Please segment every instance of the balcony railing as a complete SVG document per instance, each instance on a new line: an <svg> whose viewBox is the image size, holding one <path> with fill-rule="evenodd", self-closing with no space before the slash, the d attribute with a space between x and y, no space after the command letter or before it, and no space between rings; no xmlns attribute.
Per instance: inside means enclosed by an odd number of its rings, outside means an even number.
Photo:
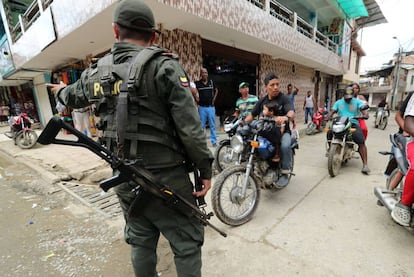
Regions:
<svg viewBox="0 0 414 277"><path fill-rule="evenodd" d="M296 31L314 41L324 47L339 55L338 48L339 50L338 43L334 41L339 39L326 36L310 24L298 16L296 16L295 12L291 11L275 0L247 0L257 7L263 10L267 10L268 9L270 14L282 22L295 29ZM267 9L267 1L269 5Z"/></svg>
<svg viewBox="0 0 414 277"><path fill-rule="evenodd" d="M264 9L265 4L265 0L247 0L250 2L255 5L261 9Z"/></svg>
<svg viewBox="0 0 414 277"><path fill-rule="evenodd" d="M47 7L49 7L53 0L34 0L27 8L24 14L20 14L19 17L19 21L16 25L12 27L11 31L11 35L14 43L15 42L22 36L22 35L33 23Z"/></svg>
<svg viewBox="0 0 414 277"><path fill-rule="evenodd" d="M287 9L276 1L271 1L270 4L270 14L286 24L293 27L294 19L294 13Z"/></svg>
<svg viewBox="0 0 414 277"><path fill-rule="evenodd" d="M292 11L282 5L275 0L247 0L258 8L265 10L269 10L269 13L280 21L295 29L296 31L328 49L333 52L338 54L338 39L336 38L326 36L320 32L314 27L298 16ZM22 36L22 35L40 15L54 0L34 0L28 7L24 14L19 15L19 22L11 29L11 35L14 43ZM267 8L267 3L269 4L269 8Z"/></svg>

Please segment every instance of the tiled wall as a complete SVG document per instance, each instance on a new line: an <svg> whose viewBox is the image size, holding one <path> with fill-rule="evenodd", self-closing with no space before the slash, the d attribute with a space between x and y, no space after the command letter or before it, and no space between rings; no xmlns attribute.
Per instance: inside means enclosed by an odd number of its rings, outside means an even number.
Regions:
<svg viewBox="0 0 414 277"><path fill-rule="evenodd" d="M265 76L269 73L274 73L279 76L281 83L281 92L287 92L287 85L290 84L294 85L299 88L299 93L295 98L296 116L301 122L304 115L304 113L302 109L305 95L308 90L314 91L314 84L312 80L314 74L314 70L310 68L284 60L278 59L274 59L270 56L265 54L260 55L259 78L259 92L260 96L264 96L266 93L264 84L264 80Z"/></svg>
<svg viewBox="0 0 414 277"><path fill-rule="evenodd" d="M187 0L157 0L157 1L189 13L191 13L215 23L220 24L232 29L258 38L258 44L260 40L271 43L298 55L308 58L317 63L323 62L324 66L328 66L337 69L342 68L341 58L317 44L310 41L310 39L293 30L293 28L287 25L282 23L274 17L245 0L205 0L201 1ZM330 56L327 60L327 52Z"/></svg>
<svg viewBox="0 0 414 277"><path fill-rule="evenodd" d="M190 33L179 29L173 30L163 30L160 43L161 46L170 50L179 55L181 63L192 80L198 80L201 67L202 63L202 53L201 36L197 34Z"/></svg>
<svg viewBox="0 0 414 277"><path fill-rule="evenodd" d="M310 42L310 40L266 13L245 0L206 0L202 1L186 0L156 0L159 2L206 19L212 22L220 24L237 31L245 33L258 38L258 43L262 41L269 42L296 54L313 60L315 64L322 62L325 66L337 69L342 67L341 58L330 52L327 56L327 52L318 45ZM281 91L286 92L288 83L296 85L299 89L299 94L295 97L295 102L297 122L303 122L304 114L302 109L305 95L308 90L314 91L314 85L313 78L315 73L313 68L306 67L296 63L280 59L274 59L267 53L260 54L258 95L263 96L265 92L263 80L267 73L274 72L281 78ZM165 47L171 49L180 55L181 61L187 71L192 78L198 79L202 60L201 36L180 30L166 31L166 40L161 44ZM321 91L317 100L321 105L324 101L325 92Z"/></svg>
<svg viewBox="0 0 414 277"><path fill-rule="evenodd" d="M274 59L270 56L265 54L261 54L259 68L259 96L263 96L266 94L264 86L264 79L267 74L272 72L278 75L281 81L281 91L286 92L288 83L293 84L299 88L299 93L294 100L298 119L303 117L303 110L302 110L304 98L308 90L314 91L314 85L312 79L314 75L314 70L310 68L288 61L280 59ZM199 76L199 72L202 65L202 43L200 35L187 32L182 30L177 29L175 30L163 30L161 38L160 45L178 54L180 58L180 62L192 80L198 80Z"/></svg>

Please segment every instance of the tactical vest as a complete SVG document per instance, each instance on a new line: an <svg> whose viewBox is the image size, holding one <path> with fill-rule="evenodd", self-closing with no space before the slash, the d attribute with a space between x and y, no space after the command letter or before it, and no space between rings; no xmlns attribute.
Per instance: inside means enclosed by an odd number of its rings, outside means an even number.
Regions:
<svg viewBox="0 0 414 277"><path fill-rule="evenodd" d="M155 86L154 81L158 65L173 57L165 55L167 50L156 47L148 47L139 52L136 56L130 58L127 62L120 64L113 64L113 55L108 55L99 60L96 66L90 70L89 83L90 101L97 105L97 114L101 119L100 128L103 132L103 141L108 149L116 153L120 158L137 161L141 165L147 168L158 168L176 166L185 162L185 152L174 126L166 100L161 97Z"/></svg>

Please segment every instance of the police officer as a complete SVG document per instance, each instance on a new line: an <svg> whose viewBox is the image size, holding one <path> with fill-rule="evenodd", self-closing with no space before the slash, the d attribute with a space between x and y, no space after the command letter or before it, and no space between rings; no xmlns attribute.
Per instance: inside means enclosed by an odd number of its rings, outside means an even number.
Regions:
<svg viewBox="0 0 414 277"><path fill-rule="evenodd" d="M104 57L82 73L81 78L75 83L69 86L48 84L61 103L74 108L84 107L96 102L97 110L102 121L103 140L110 149L117 152L119 156L151 171L157 178L194 203L194 196L204 196L211 187L211 167L212 155L207 147L186 74L176 59L168 53L155 47L150 47L157 38L153 14L149 7L140 0L123 0L117 4L113 20L113 29L116 40L110 55ZM130 190L137 185L126 182L115 188L125 215L125 240L132 248L131 256L135 276L157 276L156 267L157 259L156 250L160 232L169 241L173 251L178 276L201 276L201 249L204 238L204 228L197 220L187 217L168 207L158 198L146 195L145 206L136 211L133 204L136 195ZM188 173L188 166L191 162L199 169L203 187L200 192L193 192ZM119 107L123 94L128 96L127 106L124 113ZM133 85L126 89L126 79ZM119 76L124 76L120 86ZM128 120L119 120L124 117Z"/></svg>

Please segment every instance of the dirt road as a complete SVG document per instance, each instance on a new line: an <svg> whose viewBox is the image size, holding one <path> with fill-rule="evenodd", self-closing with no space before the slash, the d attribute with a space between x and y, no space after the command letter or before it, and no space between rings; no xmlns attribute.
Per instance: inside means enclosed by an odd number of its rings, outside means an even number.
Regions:
<svg viewBox="0 0 414 277"><path fill-rule="evenodd" d="M46 184L35 172L0 152L0 260L1 276L133 276L130 260L130 248L123 240L122 235L123 219L116 220L112 219L103 220L102 216L85 206L79 203L56 185ZM171 256L163 264L158 265L161 276L174 276L171 263ZM169 256L168 245L163 241L161 245L160 255Z"/></svg>

